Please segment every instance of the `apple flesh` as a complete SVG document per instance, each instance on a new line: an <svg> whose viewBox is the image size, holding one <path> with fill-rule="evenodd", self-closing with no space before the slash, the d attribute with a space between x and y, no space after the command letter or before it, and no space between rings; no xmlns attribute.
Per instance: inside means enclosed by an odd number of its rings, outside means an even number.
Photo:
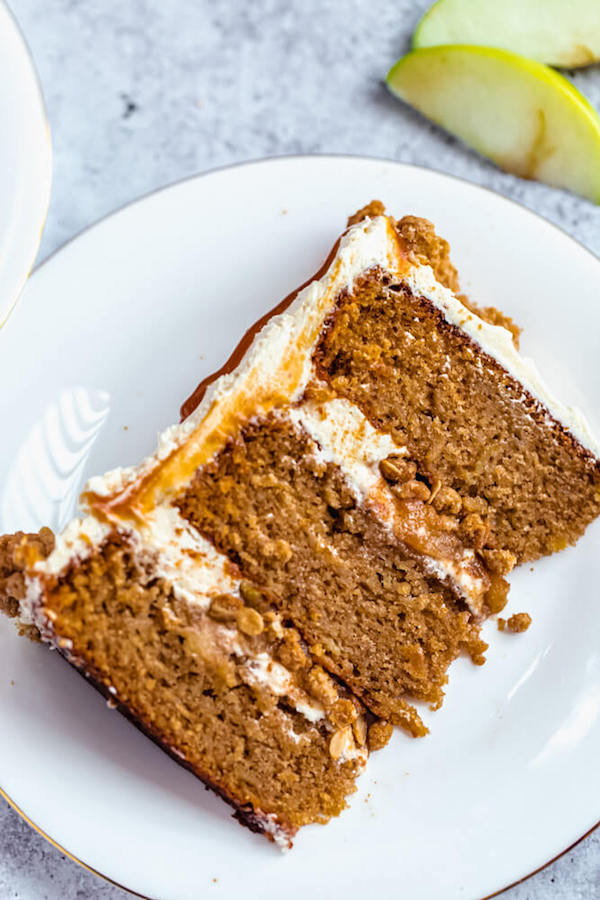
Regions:
<svg viewBox="0 0 600 900"><path fill-rule="evenodd" d="M438 0L422 18L413 36L413 49L448 44L468 44L492 46L510 50L546 64L570 68L588 65L600 59L600 0Z"/></svg>
<svg viewBox="0 0 600 900"><path fill-rule="evenodd" d="M453 45L421 49L411 52L397 62L388 73L387 84L393 93L507 171L571 190L600 203L600 118L594 109L567 79L548 67L497 48Z"/></svg>

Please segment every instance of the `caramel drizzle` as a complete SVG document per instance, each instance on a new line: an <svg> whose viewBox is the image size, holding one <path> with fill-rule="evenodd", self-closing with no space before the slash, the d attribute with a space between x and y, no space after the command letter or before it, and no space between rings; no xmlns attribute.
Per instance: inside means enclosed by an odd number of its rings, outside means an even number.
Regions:
<svg viewBox="0 0 600 900"><path fill-rule="evenodd" d="M327 275L329 284L310 313L301 331L287 347L276 372L264 383L262 360L250 369L240 386L224 398L215 397L201 420L185 441L165 458L114 495L102 496L88 491L81 499L97 517L103 520L141 522L158 503L174 498L180 489L189 481L196 470L210 460L242 426L255 416L264 416L275 407L287 405L301 382L307 358L318 338L325 319L333 307L339 290L336 281L341 265L338 255L340 238L316 275L259 320L247 331L223 367L214 374L203 380L183 406L181 411L188 415L200 403L208 387L222 375L233 373L242 361L258 333L276 315L285 311L304 288L317 283ZM387 264L396 277L409 269L410 264L404 243L398 235L393 220L385 217L388 242Z"/></svg>
<svg viewBox="0 0 600 900"><path fill-rule="evenodd" d="M307 280L298 288L289 294L273 308L249 327L226 361L219 369L205 377L181 406L180 410L181 422L191 415L200 404L205 395L207 388L223 375L232 373L240 363L256 337L262 329L273 317L286 311L298 295L308 286L324 277L336 257L339 248L341 237L336 242L322 266L311 278Z"/></svg>

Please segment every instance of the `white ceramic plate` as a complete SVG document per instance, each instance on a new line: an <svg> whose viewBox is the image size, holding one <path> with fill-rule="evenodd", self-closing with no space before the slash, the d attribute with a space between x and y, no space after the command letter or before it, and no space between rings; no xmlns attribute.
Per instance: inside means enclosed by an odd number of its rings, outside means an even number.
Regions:
<svg viewBox="0 0 600 900"><path fill-rule="evenodd" d="M0 326L4 322L20 293L36 256L49 202L51 179L51 160L50 137L40 88L28 49L13 18L4 4L0 3Z"/></svg>
<svg viewBox="0 0 600 900"><path fill-rule="evenodd" d="M304 828L287 857L231 820L231 811L118 715L58 656L16 637L9 621L0 621L0 786L30 819L73 855L117 882L154 899L183 900L207 896L272 898L401 896L415 900L483 897L530 873L582 836L598 820L600 789L599 525L595 523L577 547L514 574L509 612L531 611L534 625L522 636L503 635L489 622L490 657L482 670L462 659L453 665L444 709L427 715L431 736L415 741L398 732L385 750L374 755L347 812L328 826ZM157 431L177 419L179 405L201 377L221 364L244 329L318 268L351 212L375 196L384 199L392 213L426 215L450 241L467 290L481 303L498 305L524 325L523 350L534 355L558 394L584 407L597 426L600 412L598 261L563 233L517 205L467 183L417 168L376 160L322 157L281 159L218 171L151 195L96 225L51 258L30 280L20 304L0 336L1 421L0 462L0 530L65 524L84 478L116 465L134 463L153 448Z"/></svg>

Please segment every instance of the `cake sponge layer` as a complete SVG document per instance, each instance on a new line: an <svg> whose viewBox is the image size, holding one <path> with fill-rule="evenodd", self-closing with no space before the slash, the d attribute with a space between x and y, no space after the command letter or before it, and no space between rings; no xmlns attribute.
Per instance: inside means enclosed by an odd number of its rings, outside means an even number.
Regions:
<svg viewBox="0 0 600 900"><path fill-rule="evenodd" d="M419 735L425 730L415 710L405 701L408 696L440 705L448 666L463 648L479 662L484 645L478 637L478 620L460 598L424 565L423 557L397 538L364 504L360 504L337 465L319 460L313 440L288 418L276 415L248 426L210 464L202 468L177 502L182 515L264 591L265 596L299 629L323 665L350 686L373 712ZM421 500L407 505L414 516L424 507Z"/></svg>
<svg viewBox="0 0 600 900"><path fill-rule="evenodd" d="M418 462L420 475L431 485L441 485L459 493L466 528L481 524L468 515L478 515L486 532L481 546L510 550L520 561L531 560L574 543L600 511L600 463L525 387L458 326L449 322L438 306L404 281L396 281L387 273L374 271L360 278L342 298L316 350L317 373L335 392L358 406L374 426L407 447L409 456Z"/></svg>

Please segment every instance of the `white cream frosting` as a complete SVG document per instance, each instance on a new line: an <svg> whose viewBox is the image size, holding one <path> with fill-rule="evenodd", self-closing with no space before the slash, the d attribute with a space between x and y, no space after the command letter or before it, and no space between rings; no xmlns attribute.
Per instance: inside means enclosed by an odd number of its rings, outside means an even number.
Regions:
<svg viewBox="0 0 600 900"><path fill-rule="evenodd" d="M465 547L460 561L450 560L437 560L424 555L424 564L427 570L442 580L452 582L467 604L475 615L481 614L483 606L483 595L485 591L485 584L469 571L470 564L476 559L474 551Z"/></svg>
<svg viewBox="0 0 600 900"><path fill-rule="evenodd" d="M240 580L231 575L227 559L186 520L181 516L177 508L164 503L156 507L135 533L135 538L143 550L154 556L153 572L164 579L172 586L174 594L190 604L204 608L209 607L213 597L218 594L238 592Z"/></svg>
<svg viewBox="0 0 600 900"><path fill-rule="evenodd" d="M244 668L250 683L268 687L276 696L286 696L292 703L297 711L312 723L316 723L325 717L325 712L322 706L307 694L298 689L288 669L274 659L267 652L262 652L248 659Z"/></svg>
<svg viewBox="0 0 600 900"><path fill-rule="evenodd" d="M222 404L244 391L246 386L258 372L261 384L278 383L284 360L311 322L315 323L315 344L319 337L321 324L333 310L338 295L344 288L351 288L356 278L373 267L379 267L393 271L397 269L395 249L390 243L388 222L383 216L357 223L340 240L338 253L324 276L310 284L299 293L285 312L271 318L255 337L250 347L235 370L220 377L208 387L200 404L184 422L170 426L159 435L157 449L138 466L117 468L89 480L84 489L100 497L109 497L121 491L151 470L184 444L203 421L214 404ZM312 347L304 355L302 372L287 400L292 403L301 396L313 375Z"/></svg>
<svg viewBox="0 0 600 900"><path fill-rule="evenodd" d="M153 558L152 575L165 578L172 586L175 594L188 602L207 608L215 594L237 591L240 582L229 574L227 558L216 551L213 545L199 534L191 524L183 518L175 507L165 504L156 507L142 524L132 531L128 528L124 530L141 551ZM58 576L72 560L85 558L115 530L109 523L100 521L90 514L83 518L73 520L61 534L57 536L54 549L47 559L37 562L34 567L34 572L53 576Z"/></svg>
<svg viewBox="0 0 600 900"><path fill-rule="evenodd" d="M53 576L59 575L73 559L85 559L97 545L102 543L112 530L111 526L90 514L82 518L74 519L68 525L63 532L56 536L54 549L47 559L37 562L33 571Z"/></svg>
<svg viewBox="0 0 600 900"><path fill-rule="evenodd" d="M281 826L275 814L268 814L262 813L260 817L262 827L264 832L271 835L276 846L284 853L290 850L291 844L290 834Z"/></svg>
<svg viewBox="0 0 600 900"><path fill-rule="evenodd" d="M391 436L374 428L356 405L346 399L337 398L322 404L306 402L289 410L289 417L296 426L301 426L317 444L316 456L321 462L333 463L341 468L357 499L362 502L382 480L379 471L379 462L391 455L407 455L407 448L397 446Z"/></svg>

